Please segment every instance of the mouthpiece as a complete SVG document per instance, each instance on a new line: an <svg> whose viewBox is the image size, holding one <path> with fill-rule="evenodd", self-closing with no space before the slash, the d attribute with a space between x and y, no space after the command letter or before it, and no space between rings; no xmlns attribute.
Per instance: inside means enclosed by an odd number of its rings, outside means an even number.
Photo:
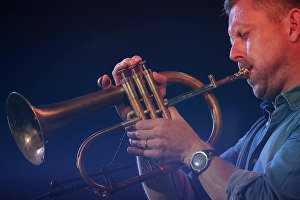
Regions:
<svg viewBox="0 0 300 200"><path fill-rule="evenodd" d="M237 78L249 78L249 74L250 72L247 68L243 68L237 73L233 75Z"/></svg>

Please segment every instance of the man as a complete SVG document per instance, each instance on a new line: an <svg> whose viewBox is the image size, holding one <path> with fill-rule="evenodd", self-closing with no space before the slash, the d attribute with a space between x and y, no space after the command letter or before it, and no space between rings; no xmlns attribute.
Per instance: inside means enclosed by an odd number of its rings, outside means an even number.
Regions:
<svg viewBox="0 0 300 200"><path fill-rule="evenodd" d="M261 106L266 114L256 122L244 137L240 139L236 145L228 150L219 157L215 155L210 145L201 140L189 125L183 119L173 106L169 109L173 120L160 119L140 121L132 127L128 127L128 136L132 145L127 149L129 153L139 156L154 158L166 163L182 163L191 167L193 172L189 178L179 170L163 177L145 182L144 187L149 199L196 199L200 198L223 199L300 199L300 47L300 0L225 0L225 9L229 17L229 25L228 30L232 46L230 54L230 58L238 63L238 68L246 68L250 70L248 81L253 90L255 96L266 101ZM141 58L137 56L124 60L115 67L113 74L116 84L120 84L121 77L116 73L117 71L139 63ZM165 77L154 72L154 77L160 86L161 92L165 94ZM123 119L129 108L121 104L118 108ZM204 155L208 157L197 163L208 165L206 167L198 169L196 159ZM106 75L103 79L103 85L107 84L108 78ZM144 164L139 159L139 167ZM156 184L161 184L157 188Z"/></svg>

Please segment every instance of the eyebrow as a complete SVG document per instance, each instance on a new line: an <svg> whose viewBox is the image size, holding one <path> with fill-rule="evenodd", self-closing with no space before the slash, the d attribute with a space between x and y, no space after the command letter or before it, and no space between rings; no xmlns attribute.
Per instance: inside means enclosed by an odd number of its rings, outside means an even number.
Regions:
<svg viewBox="0 0 300 200"><path fill-rule="evenodd" d="M231 35L233 35L241 31L241 29L253 29L255 25L251 23L237 23L239 24L234 24L231 28L230 30L228 27L228 34L231 38ZM232 33L234 34L231 34Z"/></svg>

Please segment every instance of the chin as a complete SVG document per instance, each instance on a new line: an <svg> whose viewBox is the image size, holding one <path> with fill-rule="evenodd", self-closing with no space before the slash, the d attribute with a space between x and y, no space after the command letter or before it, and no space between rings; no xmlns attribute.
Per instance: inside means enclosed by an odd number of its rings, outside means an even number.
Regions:
<svg viewBox="0 0 300 200"><path fill-rule="evenodd" d="M253 89L254 95L258 98L264 100L270 101L274 101L276 96L278 96L274 94L269 92L269 93L262 89L258 90L260 89Z"/></svg>
<svg viewBox="0 0 300 200"><path fill-rule="evenodd" d="M264 99L263 96L264 95L262 95L256 91L254 89L253 92L256 98L263 99Z"/></svg>
<svg viewBox="0 0 300 200"><path fill-rule="evenodd" d="M258 85L252 85L253 92L256 97L264 100L268 100L268 98L266 96L265 91L262 87L261 89Z"/></svg>
<svg viewBox="0 0 300 200"><path fill-rule="evenodd" d="M254 84L249 78L247 81L250 86L252 87L253 92L255 96L256 97L260 99L267 100L269 99L266 99L266 89L265 87L261 87L261 85L259 84Z"/></svg>

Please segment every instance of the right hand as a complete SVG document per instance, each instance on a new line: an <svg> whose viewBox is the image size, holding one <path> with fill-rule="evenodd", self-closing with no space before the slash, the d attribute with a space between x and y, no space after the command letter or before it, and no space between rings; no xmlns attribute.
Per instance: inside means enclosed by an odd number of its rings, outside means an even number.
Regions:
<svg viewBox="0 0 300 200"><path fill-rule="evenodd" d="M139 56L134 56L131 58L127 58L115 65L114 69L112 72L113 77L116 85L120 85L121 84L122 76L116 72L122 69L127 69L128 67L136 65L142 61L142 58ZM165 96L166 92L166 87L167 81L166 77L162 75L155 72L152 73L153 77L157 83L159 90L163 97ZM123 102L117 105L116 104L117 111L124 121L125 120L127 119L127 113L131 111L132 110L128 102ZM104 88L109 85L110 81L110 79L108 75L104 75L102 78L102 84ZM141 66L139 64L135 69L137 73L141 73L143 71ZM125 71L125 76L130 76L129 71Z"/></svg>

